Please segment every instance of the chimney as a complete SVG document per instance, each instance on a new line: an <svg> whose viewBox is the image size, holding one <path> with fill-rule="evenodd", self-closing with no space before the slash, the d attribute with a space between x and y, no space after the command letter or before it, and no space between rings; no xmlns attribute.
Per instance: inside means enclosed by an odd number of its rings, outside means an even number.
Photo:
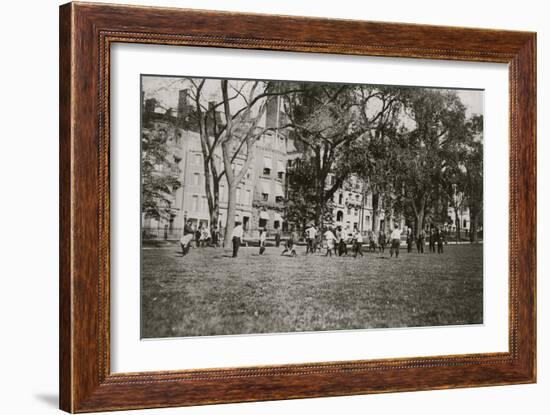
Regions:
<svg viewBox="0 0 550 415"><path fill-rule="evenodd" d="M278 120L279 110L279 96L272 96L268 98L266 113L266 128L278 128L279 124Z"/></svg>
<svg viewBox="0 0 550 415"><path fill-rule="evenodd" d="M178 105L177 110L177 115L178 121L185 121L191 111L189 100L189 89L183 89L179 91Z"/></svg>
<svg viewBox="0 0 550 415"><path fill-rule="evenodd" d="M213 128L214 124L220 126L222 123L221 112L218 110L214 110L210 113L209 114L208 119L208 123L210 124L209 128ZM216 106L217 103L214 101L209 101L208 104L208 109L212 111L212 108Z"/></svg>

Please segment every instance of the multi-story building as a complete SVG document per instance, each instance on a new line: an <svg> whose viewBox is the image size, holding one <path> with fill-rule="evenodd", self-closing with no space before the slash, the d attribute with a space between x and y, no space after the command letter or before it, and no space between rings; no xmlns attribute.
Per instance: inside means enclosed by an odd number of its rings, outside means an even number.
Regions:
<svg viewBox="0 0 550 415"><path fill-rule="evenodd" d="M377 232L382 229L387 229L392 227L396 220L401 230L404 226L404 222L401 218L397 219L390 216L386 217L384 209L380 207L382 203L373 203L375 196L372 192L368 191L366 184L358 177L353 175L333 194L333 220L335 225L350 230L357 228L363 233L371 231ZM327 179L327 187L332 185L333 181L332 174Z"/></svg>
<svg viewBox="0 0 550 415"><path fill-rule="evenodd" d="M266 128L266 132L260 137L255 146L255 158L237 188L236 195L236 220L241 221L248 236L254 237L260 227L271 231L284 228L284 210L286 167L290 152L294 150L291 141L278 128L281 119L280 102L278 98L269 100L262 128ZM144 110L149 120L151 128L176 128L167 141L170 157L174 157L179 171L180 187L173 192L170 205L170 218L158 220L143 216L143 227L149 229L180 230L189 219L196 226L205 225L210 227L210 217L205 188L205 179L202 148L197 126L193 123L191 115L193 110L186 90L182 90L179 95L178 114L159 109L151 99L145 102ZM219 194L220 210L218 227L222 229L226 222L228 195L227 181L224 176L220 183ZM246 154L236 156L233 164L236 171L241 171L245 163ZM222 166L222 150L218 147L214 152L221 172Z"/></svg>
<svg viewBox="0 0 550 415"><path fill-rule="evenodd" d="M193 109L189 102L189 96L186 90L181 90L180 94L177 114L169 110L162 110L155 106L154 100L145 101L144 111L149 129L168 130L166 144L168 151L168 158L172 157L177 167L180 185L170 196L170 217L158 220L143 215L142 222L143 228L152 231L156 229L162 231L166 228L170 232L180 233L186 221L190 220L195 227L203 226L210 226L210 217L205 188L205 177L202 148L198 128L190 115ZM252 176L249 171L238 186L236 195L237 217L247 226L252 216L252 195L254 186ZM225 224L225 217L227 209L227 182L224 177L220 183L219 195L220 213L218 226ZM242 156L235 158L234 167L239 170L244 164L244 160ZM221 169L222 161L221 150L217 148L215 156Z"/></svg>
<svg viewBox="0 0 550 415"><path fill-rule="evenodd" d="M447 212L448 212L449 221L448 226L448 230L455 232L459 227L461 231L469 232L470 228L471 228L469 208L466 207L458 210L458 221L461 223L457 223L457 218L454 208L449 207Z"/></svg>

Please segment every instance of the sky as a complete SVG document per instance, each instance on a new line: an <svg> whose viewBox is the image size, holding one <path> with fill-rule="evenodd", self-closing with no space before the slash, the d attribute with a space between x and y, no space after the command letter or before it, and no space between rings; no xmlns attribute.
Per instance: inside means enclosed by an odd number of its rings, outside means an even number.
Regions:
<svg viewBox="0 0 550 415"><path fill-rule="evenodd" d="M189 81L183 78L154 76L144 76L142 79L142 86L145 93L145 99L151 98L155 98L160 101L161 105L166 108L177 108L178 100L178 91L189 85ZM484 91L480 90L455 90L466 108L466 112L467 118L473 114L483 114L483 103ZM219 100L220 96L219 79L209 79L205 84L203 91L205 97L209 100ZM242 102L235 102L235 105L242 106ZM235 82L243 82L241 81L232 81Z"/></svg>

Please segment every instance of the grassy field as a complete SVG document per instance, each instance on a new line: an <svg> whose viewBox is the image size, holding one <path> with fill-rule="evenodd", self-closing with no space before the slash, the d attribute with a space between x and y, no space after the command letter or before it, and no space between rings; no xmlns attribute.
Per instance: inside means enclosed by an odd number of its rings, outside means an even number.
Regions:
<svg viewBox="0 0 550 415"><path fill-rule="evenodd" d="M241 247L238 259L231 258L229 250L210 248L193 249L184 258L175 244L163 247L145 247L142 252L142 338L185 336L237 334L399 327L410 327L483 323L483 308L482 245L447 245L443 255L407 253L402 249L398 259L390 258L387 249L385 254L364 253L365 257L327 257L316 255L305 256L305 247L298 247L298 256L294 258L280 256L281 248L269 248L259 257L257 247Z"/></svg>

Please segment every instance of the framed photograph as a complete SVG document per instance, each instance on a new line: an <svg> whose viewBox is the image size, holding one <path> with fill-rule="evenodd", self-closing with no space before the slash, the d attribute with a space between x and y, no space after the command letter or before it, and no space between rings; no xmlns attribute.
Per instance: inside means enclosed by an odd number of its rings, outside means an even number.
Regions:
<svg viewBox="0 0 550 415"><path fill-rule="evenodd" d="M524 32L81 3L70 3L60 7L60 407L69 413L528 383L536 382L536 34Z"/></svg>

